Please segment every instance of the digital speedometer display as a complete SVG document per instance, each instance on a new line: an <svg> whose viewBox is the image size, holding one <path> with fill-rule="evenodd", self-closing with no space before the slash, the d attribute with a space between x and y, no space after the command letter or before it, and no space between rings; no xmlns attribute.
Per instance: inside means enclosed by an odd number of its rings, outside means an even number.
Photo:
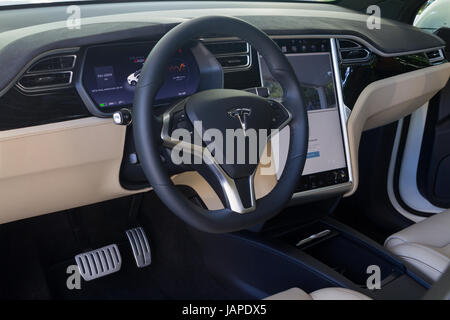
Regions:
<svg viewBox="0 0 450 320"><path fill-rule="evenodd" d="M102 110L133 105L134 92L139 79L142 67L149 53L153 47L155 43L129 43L131 44L108 45L92 47L87 50L82 79L83 85L93 101ZM160 89L155 99L155 104L163 103L177 98L191 95L197 91L200 77L198 67L194 57L189 49L178 49L174 54L167 68L165 78L165 83Z"/></svg>

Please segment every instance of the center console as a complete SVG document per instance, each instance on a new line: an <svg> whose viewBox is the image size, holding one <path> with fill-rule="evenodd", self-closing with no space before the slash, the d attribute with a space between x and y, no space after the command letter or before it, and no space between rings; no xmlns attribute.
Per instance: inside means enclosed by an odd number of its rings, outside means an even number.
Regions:
<svg viewBox="0 0 450 320"><path fill-rule="evenodd" d="M325 218L305 223L273 226L255 233L247 231L233 234L213 235L194 232L202 246L202 253L211 273L222 283L232 287L229 289L245 293L247 298L258 299L295 287L308 292L331 287L344 287L360 292L374 299L419 299L423 297L430 285L398 259L372 240L331 218ZM375 286L375 278L369 278L377 272L378 285Z"/></svg>

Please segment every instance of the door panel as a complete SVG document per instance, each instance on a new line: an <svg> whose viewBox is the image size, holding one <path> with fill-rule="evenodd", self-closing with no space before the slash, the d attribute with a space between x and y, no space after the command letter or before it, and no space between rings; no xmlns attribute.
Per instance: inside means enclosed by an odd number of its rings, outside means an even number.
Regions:
<svg viewBox="0 0 450 320"><path fill-rule="evenodd" d="M424 197L433 204L439 207L450 208L450 84L447 84L446 88L430 102L422 144L421 154L418 169L417 181L419 190Z"/></svg>
<svg viewBox="0 0 450 320"><path fill-rule="evenodd" d="M436 206L443 208L450 208L450 83L447 83L446 87L435 97L430 102L423 137L420 157L417 174L417 183L420 193L431 203ZM442 27L434 33L443 39L447 42L445 52L447 59L450 59L450 28Z"/></svg>

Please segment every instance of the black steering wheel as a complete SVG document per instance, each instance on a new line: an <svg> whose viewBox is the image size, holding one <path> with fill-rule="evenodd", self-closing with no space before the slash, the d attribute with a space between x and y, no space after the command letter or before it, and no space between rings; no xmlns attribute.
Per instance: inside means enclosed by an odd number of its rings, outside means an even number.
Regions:
<svg viewBox="0 0 450 320"><path fill-rule="evenodd" d="M217 233L241 230L263 222L277 214L291 198L305 164L308 140L308 120L297 78L289 62L277 45L261 30L239 19L222 16L199 17L183 23L175 27L159 40L147 58L141 72L134 99L133 126L136 148L145 175L154 190L167 207L180 218L192 226L203 231ZM197 39L206 34L225 34L237 37L251 44L265 59L268 69L283 88L283 97L281 102L263 98L251 93L239 90L219 89L206 90L195 94L171 106L161 118L154 114L154 99L165 79L166 69L175 51L193 39ZM203 134L208 129L214 128L225 136L227 129L240 130L245 136L248 129L264 130L282 129L286 124L290 126L289 150L286 163L282 174L273 190L262 198L256 200L253 181L257 165L250 157L246 147L245 161L237 164L230 164L225 161L217 161L218 154L222 153L222 159L226 159L226 148L216 151L210 150ZM189 170L196 170L207 180L220 197L224 205L224 210L208 210L187 199L172 182L166 166L161 158L161 146L167 149L183 146L183 150L194 157L206 160L189 166ZM184 140L172 138L171 132L181 127L189 130L190 134L200 136L200 143L194 143ZM258 145L265 145L268 139L257 136ZM196 121L202 121L202 128L194 127ZM179 166L185 168L185 163Z"/></svg>

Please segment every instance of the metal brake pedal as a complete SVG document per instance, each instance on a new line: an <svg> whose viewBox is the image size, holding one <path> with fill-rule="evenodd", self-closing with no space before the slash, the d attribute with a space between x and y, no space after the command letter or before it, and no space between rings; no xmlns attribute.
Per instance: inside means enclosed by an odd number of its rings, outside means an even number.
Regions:
<svg viewBox="0 0 450 320"><path fill-rule="evenodd" d="M145 267L151 264L151 252L148 240L144 231L142 227L126 230L126 234L130 243L136 263L139 268Z"/></svg>
<svg viewBox="0 0 450 320"><path fill-rule="evenodd" d="M76 255L75 258L77 264L81 275L85 281L90 281L116 272L120 270L122 262L121 256L118 248L116 244L112 244L98 249Z"/></svg>

